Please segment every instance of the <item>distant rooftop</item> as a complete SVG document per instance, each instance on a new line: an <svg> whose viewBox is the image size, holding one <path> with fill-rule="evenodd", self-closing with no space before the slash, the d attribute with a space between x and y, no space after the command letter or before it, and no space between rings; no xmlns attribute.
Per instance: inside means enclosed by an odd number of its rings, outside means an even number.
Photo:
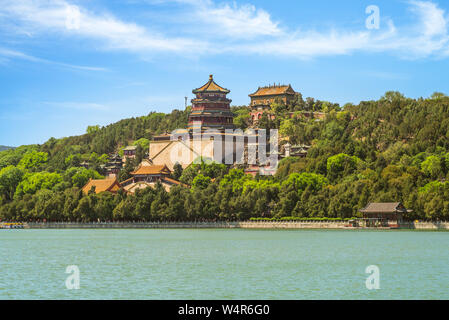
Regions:
<svg viewBox="0 0 449 320"><path fill-rule="evenodd" d="M273 84L275 85L271 85L263 87L259 87L256 92L253 93L249 95L250 97L259 96L275 95L282 94L294 94L296 93L293 89L290 84L288 85L283 85L277 84L279 85Z"/></svg>

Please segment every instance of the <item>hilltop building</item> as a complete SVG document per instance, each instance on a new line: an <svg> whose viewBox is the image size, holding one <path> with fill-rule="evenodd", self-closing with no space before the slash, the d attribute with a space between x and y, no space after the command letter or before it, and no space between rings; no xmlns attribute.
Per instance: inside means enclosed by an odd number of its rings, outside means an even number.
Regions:
<svg viewBox="0 0 449 320"><path fill-rule="evenodd" d="M273 102L278 101L282 102L287 105L294 101L298 93L294 91L290 84L288 85L274 85L270 86L260 87L253 93L248 95L251 100L250 104L251 110L251 117L253 124L257 123L261 118L264 113L271 110L270 106ZM271 119L274 119L274 115L270 115Z"/></svg>
<svg viewBox="0 0 449 320"><path fill-rule="evenodd" d="M159 136L155 136L150 143L149 153L149 157L153 165L167 165L169 170L173 170L175 164L179 163L183 168L187 167L197 159L200 158L216 159L219 147L224 157L224 143L226 135L224 131L227 129L233 129L233 114L230 109L231 100L226 95L231 91L218 85L213 79L213 75L210 75L207 83L200 87L191 91L195 94L195 98L191 100L192 104L192 108L188 120L188 128L176 130L179 136L188 137L188 139L181 139L171 140L171 135L167 133ZM206 139L202 139L198 134L208 129L216 129L223 142L219 145L214 142L214 138Z"/></svg>
<svg viewBox="0 0 449 320"><path fill-rule="evenodd" d="M134 159L136 156L137 146L126 146L123 150L124 157L123 158L123 162L126 162L126 159Z"/></svg>
<svg viewBox="0 0 449 320"><path fill-rule="evenodd" d="M108 177L112 178L116 177L123 166L123 161L121 157L117 154L113 154L109 156L109 161L104 168Z"/></svg>
<svg viewBox="0 0 449 320"><path fill-rule="evenodd" d="M196 96L192 101L192 106L187 129L178 129L174 135L167 134L156 136L150 141L149 158L153 165L166 165L169 170L173 170L175 164L179 163L184 169L200 158L214 160L221 163L232 164L251 164L250 172L255 174L261 170L271 174L275 172L269 165L274 158L278 159L281 156L267 151L263 158L258 149L261 142L257 130L250 134L245 134L240 131L226 130L234 129L233 120L233 114L230 109L230 100L226 96L230 91L220 86L214 82L211 74L209 80L205 85L192 91ZM271 90L271 95L266 96L268 106L270 101L274 101L274 97L279 97L283 101L290 102L294 93L290 85L283 89L281 85L275 90ZM260 90L254 97L255 101L259 101L257 96L265 96ZM206 129L216 129L216 133L208 133ZM266 136L265 146L269 144L269 135Z"/></svg>
<svg viewBox="0 0 449 320"><path fill-rule="evenodd" d="M291 144L287 142L284 146L284 152L283 157L306 157L309 149L310 149L310 146L304 144L292 145Z"/></svg>
<svg viewBox="0 0 449 320"><path fill-rule="evenodd" d="M215 83L213 79L213 75L210 75L208 82L199 88L192 90L196 97L191 100L192 104L192 108L188 120L188 129L194 129L194 127L199 125L201 129L230 129L234 128L233 123L233 115L230 109L231 100L225 96L231 91L224 88Z"/></svg>

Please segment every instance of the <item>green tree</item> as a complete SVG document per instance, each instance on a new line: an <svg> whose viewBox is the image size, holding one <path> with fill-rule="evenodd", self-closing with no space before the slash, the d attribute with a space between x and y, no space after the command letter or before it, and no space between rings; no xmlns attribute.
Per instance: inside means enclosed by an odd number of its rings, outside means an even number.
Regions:
<svg viewBox="0 0 449 320"><path fill-rule="evenodd" d="M175 180L179 180L182 175L183 171L182 165L177 162L174 164L172 176Z"/></svg>
<svg viewBox="0 0 449 320"><path fill-rule="evenodd" d="M100 126L98 125L91 125L93 126L88 126L86 130L86 133L90 135L90 134L94 134L98 132L100 130Z"/></svg>
<svg viewBox="0 0 449 320"><path fill-rule="evenodd" d="M149 139L143 138L142 138L133 142L133 145L136 146L141 146L142 149L146 152L148 152L150 143Z"/></svg>
<svg viewBox="0 0 449 320"><path fill-rule="evenodd" d="M243 170L239 169L231 169L228 174L224 175L223 179L220 182L220 188L226 187L227 186L231 186L233 192L239 191L243 190L244 185L247 181L252 179L253 178L249 175L245 174Z"/></svg>
<svg viewBox="0 0 449 320"><path fill-rule="evenodd" d="M62 181L61 175L57 173L41 172L31 173L25 175L23 180L19 183L16 189L16 194L14 195L21 196L24 194L33 194L42 189L52 189L56 185Z"/></svg>
<svg viewBox="0 0 449 320"><path fill-rule="evenodd" d="M102 192L97 195L97 200L94 206L95 218L96 218L102 221L111 221L113 218L113 211L117 204L117 197L115 194L108 192Z"/></svg>
<svg viewBox="0 0 449 320"><path fill-rule="evenodd" d="M421 168L424 173L428 176L433 179L444 176L444 174L442 164L442 160L439 156L432 155L428 157L421 163Z"/></svg>
<svg viewBox="0 0 449 320"><path fill-rule="evenodd" d="M40 219L45 219L48 221L58 221L62 219L62 215L64 204L64 196L60 193L56 193L50 190L42 189L37 192L35 196L37 200L33 209L34 213L34 217Z"/></svg>
<svg viewBox="0 0 449 320"><path fill-rule="evenodd" d="M23 175L24 175L23 171L19 168L13 166L9 166L0 170L0 194L4 195L8 200L12 200L14 196L15 191L17 187L22 180Z"/></svg>
<svg viewBox="0 0 449 320"><path fill-rule="evenodd" d="M290 174L288 178L283 182L282 186L285 188L293 187L298 193L302 193L307 187L312 191L319 191L324 185L328 184L328 180L323 176L319 174L312 173L308 173L304 172L305 173L296 173Z"/></svg>
<svg viewBox="0 0 449 320"><path fill-rule="evenodd" d="M87 169L80 167L82 168L77 168L76 167L77 171L71 178L72 185L76 187L81 188L90 180L88 179L103 179L104 177L100 175L97 171L91 169Z"/></svg>
<svg viewBox="0 0 449 320"><path fill-rule="evenodd" d="M75 209L73 213L77 220L79 219L80 220L86 222L90 222L96 220L96 215L94 207L95 207L96 201L96 196L95 194L91 194L81 198L76 209Z"/></svg>
<svg viewBox="0 0 449 320"><path fill-rule="evenodd" d="M211 178L202 174L198 174L193 180L192 185L192 191L194 191L198 189L206 189L211 182Z"/></svg>
<svg viewBox="0 0 449 320"><path fill-rule="evenodd" d="M332 181L334 181L339 178L353 173L357 169L357 165L362 161L358 157L354 156L350 156L343 153L339 153L339 154L332 156L327 159L327 166L326 166L328 178Z"/></svg>
<svg viewBox="0 0 449 320"><path fill-rule="evenodd" d="M293 135L295 131L295 127L294 122L292 119L286 119L282 121L280 126L279 131L282 136L291 136Z"/></svg>
<svg viewBox="0 0 449 320"><path fill-rule="evenodd" d="M251 121L250 109L245 106L238 109L233 108L235 109L233 111L235 115L233 119L233 124L234 122L235 127L239 128L243 130L247 128Z"/></svg>
<svg viewBox="0 0 449 320"><path fill-rule="evenodd" d="M18 164L19 169L20 168L27 169L36 169L46 162L48 158L48 154L44 152L40 152L32 151L33 152L26 153L23 157Z"/></svg>

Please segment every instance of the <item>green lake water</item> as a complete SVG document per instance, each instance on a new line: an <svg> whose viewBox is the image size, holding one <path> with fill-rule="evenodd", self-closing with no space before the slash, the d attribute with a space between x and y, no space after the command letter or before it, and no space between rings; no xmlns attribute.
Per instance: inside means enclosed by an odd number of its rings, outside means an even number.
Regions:
<svg viewBox="0 0 449 320"><path fill-rule="evenodd" d="M180 229L38 230L0 230L0 299L449 299L449 232L398 231L308 230ZM364 282L369 275L364 272L368 265L377 265L380 271L380 290L368 290ZM68 265L77 265L80 272L80 290L67 290L65 283L68 276L65 272Z"/></svg>

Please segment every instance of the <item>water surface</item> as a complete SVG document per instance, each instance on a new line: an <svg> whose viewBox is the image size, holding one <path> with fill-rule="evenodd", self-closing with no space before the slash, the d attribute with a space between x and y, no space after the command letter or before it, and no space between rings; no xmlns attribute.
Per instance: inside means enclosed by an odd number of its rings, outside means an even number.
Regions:
<svg viewBox="0 0 449 320"><path fill-rule="evenodd" d="M0 230L0 299L449 299L449 232L403 231L299 230L189 229L156 229L32 230ZM380 270L380 290L368 290L365 285L366 278L365 267L376 264ZM77 265L80 271L80 290L68 290L64 284L68 276L65 272L68 265Z"/></svg>

